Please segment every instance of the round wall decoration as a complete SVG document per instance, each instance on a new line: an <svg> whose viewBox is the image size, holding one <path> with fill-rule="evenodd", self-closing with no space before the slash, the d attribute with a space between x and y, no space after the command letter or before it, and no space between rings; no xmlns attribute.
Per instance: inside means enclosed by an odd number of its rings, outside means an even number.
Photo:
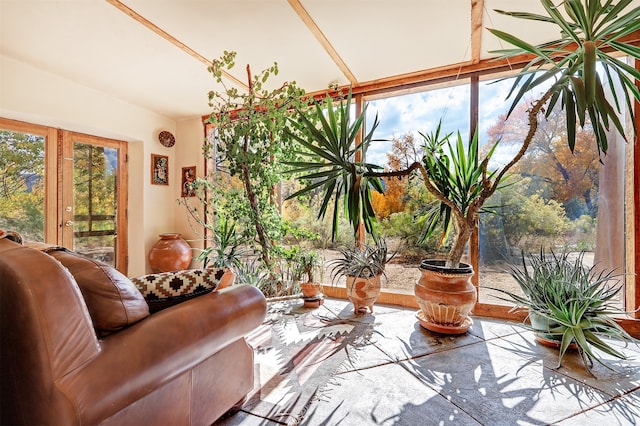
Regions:
<svg viewBox="0 0 640 426"><path fill-rule="evenodd" d="M171 147L175 145L175 138L173 134L167 131L161 131L158 136L159 141L163 146L167 147Z"/></svg>

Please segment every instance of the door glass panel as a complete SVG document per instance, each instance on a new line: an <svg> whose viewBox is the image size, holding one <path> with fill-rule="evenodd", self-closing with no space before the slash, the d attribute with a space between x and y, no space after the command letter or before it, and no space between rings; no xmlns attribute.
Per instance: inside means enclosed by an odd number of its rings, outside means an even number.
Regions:
<svg viewBox="0 0 640 426"><path fill-rule="evenodd" d="M74 235L74 251L115 266L115 261L117 230L117 191L118 149L77 142L74 142L73 148L74 156L74 219L73 223Z"/></svg>
<svg viewBox="0 0 640 426"><path fill-rule="evenodd" d="M26 241L44 242L45 225L44 219L45 203L45 136L36 135L5 130L0 130L0 229L18 231Z"/></svg>

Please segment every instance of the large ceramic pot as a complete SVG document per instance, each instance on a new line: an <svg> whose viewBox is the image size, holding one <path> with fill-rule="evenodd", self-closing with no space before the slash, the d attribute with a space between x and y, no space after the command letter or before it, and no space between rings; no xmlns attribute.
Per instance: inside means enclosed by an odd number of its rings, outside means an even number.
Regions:
<svg viewBox="0 0 640 426"><path fill-rule="evenodd" d="M152 246L148 256L149 263L154 273L167 272L187 269L190 265L192 258L192 250L188 243L183 239L179 233L165 233L159 235L160 239Z"/></svg>
<svg viewBox="0 0 640 426"><path fill-rule="evenodd" d="M417 314L420 323L424 328L437 332L447 334L464 334L472 324L469 314L477 301L477 290L470 280L473 275L473 269L470 265L461 263L459 268L445 268L445 261L435 260L423 260L420 266L421 277L414 287L415 293L420 310Z"/></svg>
<svg viewBox="0 0 640 426"><path fill-rule="evenodd" d="M346 279L347 297L354 304L354 313L358 314L367 312L367 307L373 314L373 305L380 296L381 280L381 275L369 278L364 278L351 276L347 276Z"/></svg>

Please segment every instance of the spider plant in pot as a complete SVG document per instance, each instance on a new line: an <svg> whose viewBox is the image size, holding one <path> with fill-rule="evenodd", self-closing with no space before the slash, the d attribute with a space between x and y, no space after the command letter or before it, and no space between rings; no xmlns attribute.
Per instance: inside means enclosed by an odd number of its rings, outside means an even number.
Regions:
<svg viewBox="0 0 640 426"><path fill-rule="evenodd" d="M205 268L218 268L221 272L221 280L218 289L221 289L233 285L235 280L236 272L242 265L241 257L245 253L241 248L242 239L237 235L234 223L225 218L221 218L216 225L213 240L213 245L201 250L197 258Z"/></svg>
<svg viewBox="0 0 640 426"><path fill-rule="evenodd" d="M367 307L373 314L373 305L380 295L381 278L385 273L385 267L387 263L393 256L389 257L386 242L378 238L375 245L360 245L340 250L341 256L328 262L331 267L331 272L334 284L339 277L346 277L347 298L354 304L354 314L367 313Z"/></svg>
<svg viewBox="0 0 640 426"><path fill-rule="evenodd" d="M528 310L532 329L541 344L559 349L558 367L560 367L563 357L569 348L577 349L588 371L592 374L591 369L595 361L606 366L597 351L600 351L620 359L626 359L625 355L617 350L603 337L627 341L636 341L614 321L612 315L626 313L614 306L614 300L621 290L620 276L609 270L600 270L597 265L590 268L584 266L584 251L572 259L569 253L556 254L552 250L549 256L542 249L539 254L522 255L522 268L511 267L511 274L522 291L522 295L502 289L487 287L503 294L499 299L515 303L513 310Z"/></svg>
<svg viewBox="0 0 640 426"><path fill-rule="evenodd" d="M489 159L495 148L495 143L485 158L478 160L478 135L474 134L465 148L459 137L457 143L449 144L449 137L439 137L439 129L429 138L425 136L425 156L402 170L383 171L378 167L356 159L355 153L360 151L364 159L378 121L356 146L357 135L361 128L364 112L352 124L349 115L350 92L346 102L335 108L327 95L326 118L319 104L310 112L318 117L321 127L316 127L307 110L298 110L297 131L293 135L303 148L299 153L300 161L290 163L293 172L300 174L307 186L293 196L318 190L324 195L318 217L324 217L333 199L334 237L337 230L337 216L342 209L356 230L362 223L371 233L375 216L370 200L372 190L383 192L380 178L402 178L418 170L427 189L438 200L439 208L430 218L451 225L454 232L451 248L445 259L421 263L421 274L430 273L433 268L440 276L433 281L433 290L443 295L449 289L453 290L450 301L456 301L460 292L447 283L449 275L459 282L473 274L472 266L460 263L465 248L478 224L479 216L487 199L493 195L508 172L524 155L537 132L538 120L560 107L566 115L567 144L571 150L575 147L577 125L584 126L588 119L595 132L599 153L607 152L606 131L613 127L624 137L624 129L619 118L621 99L625 101L629 111L633 111L631 98L640 101L640 90L634 85L640 78L640 72L617 57L621 54L640 59L640 48L623 41L624 37L640 29L640 7L630 8L632 1L564 0L557 7L552 0L540 0L546 15L523 12L497 12L515 18L541 22L558 30L559 39L536 45L494 28L488 31L516 48L495 52L506 58L525 55L531 59L515 77L511 93L513 99L508 116L526 95L537 96L528 109L528 129L519 150L499 170L489 170ZM459 333L467 329L470 323L466 309L473 305L470 300L463 301L464 309L439 309L445 302L434 300L430 304L435 309L421 308L421 325L432 325L437 331ZM605 93L604 86L613 89L618 85L624 88L621 94L611 89L611 94ZM476 293L469 285L464 285L463 293ZM596 64L600 64L604 72L601 77L596 71ZM420 288L433 280L421 278ZM443 316L435 318L436 311L446 311Z"/></svg>

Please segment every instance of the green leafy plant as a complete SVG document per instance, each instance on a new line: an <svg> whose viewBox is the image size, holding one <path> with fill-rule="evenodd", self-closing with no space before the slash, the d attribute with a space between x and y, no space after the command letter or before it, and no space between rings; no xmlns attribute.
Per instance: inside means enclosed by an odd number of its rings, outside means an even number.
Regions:
<svg viewBox="0 0 640 426"><path fill-rule="evenodd" d="M262 264L254 259L253 261L241 264L238 269L238 283L244 285L250 285L263 290L269 283L271 281L269 271L265 270Z"/></svg>
<svg viewBox="0 0 640 426"><path fill-rule="evenodd" d="M593 125L599 150L606 153L608 146L606 132L612 123L623 138L625 134L623 126L618 117L621 113L620 104L615 86L619 81L625 89L622 93L629 112L633 110L631 95L640 102L640 91L633 80L640 80L640 72L615 55L619 53L627 54L637 59L640 55L640 48L624 42L624 37L640 29L640 6L627 10L634 0L623 0L615 2L611 0L563 0L557 6L550 0L540 0L548 15L520 12L508 12L499 10L495 12L516 18L553 24L560 29L560 38L540 45L533 45L515 36L496 29L488 29L492 34L516 47L498 51L506 58L528 53L533 57L519 74L511 90L515 95L509 112L510 114L525 94L550 81L554 82L541 99L550 98L546 114L551 114L554 106L559 100L566 113L566 125L569 147L573 151L576 140L576 125L584 126L588 116ZM615 109L605 95L605 85L611 90ZM597 72L597 64L601 65L605 78L604 84Z"/></svg>
<svg viewBox="0 0 640 426"><path fill-rule="evenodd" d="M202 263L203 267L226 268L239 268L242 264L242 257L245 252L241 247L242 241L236 233L235 223L225 219L219 219L213 239L213 245L204 249L198 254L197 259Z"/></svg>
<svg viewBox="0 0 640 426"><path fill-rule="evenodd" d="M306 110L298 109L297 121L293 121L296 131L289 130L290 135L305 149L296 152L303 160L286 162L291 168L290 173L303 174L302 179L308 183L305 187L289 196L288 199L309 193L320 187L323 192L322 203L319 209L318 218L323 219L330 207L333 213L332 226L332 240L338 238L338 221L341 202L344 214L353 228L355 234L362 222L368 232L372 233L375 215L371 202L371 190L383 193L383 187L380 178L371 176L371 171L382 169L378 166L355 160L358 153L365 159L367 150L373 139L373 134L378 124L376 120L360 144L356 144L364 122L364 112L354 120L351 115L351 91L345 100L335 104L330 96L326 96L324 103L316 102L309 118ZM316 127L317 120L320 124L320 128Z"/></svg>
<svg viewBox="0 0 640 426"><path fill-rule="evenodd" d="M307 278L307 282L311 283L315 282L315 275L319 268L321 264L320 257L317 252L311 250L307 250L301 252L298 257L298 266L301 276L305 274Z"/></svg>
<svg viewBox="0 0 640 426"><path fill-rule="evenodd" d="M341 257L328 261L328 265L331 266L331 273L334 283L337 278L343 276L350 276L364 278L371 278L380 275L385 275L385 267L388 262L393 256L389 257L386 242L382 239L378 239L375 245L368 245L356 246L344 249L340 249Z"/></svg>
<svg viewBox="0 0 640 426"><path fill-rule="evenodd" d="M519 295L503 289L488 287L505 295L507 297L495 296L500 299L515 302L514 310L527 309L530 317L537 316L547 319L549 325L544 329L533 329L560 341L558 368L570 344L575 343L582 359L589 372L595 361L609 368L594 349L621 359L626 359L625 355L612 347L602 337L631 341L635 340L615 322L611 315L625 313L611 303L622 288L619 278L613 271L599 271L597 265L590 268L585 267L583 261L584 251L571 260L568 251L558 255L552 251L549 256L542 249L538 255L522 256L522 269L512 267L511 273L525 295ZM531 262L529 266L527 260Z"/></svg>
<svg viewBox="0 0 640 426"><path fill-rule="evenodd" d="M281 179L282 161L290 155L292 142L285 130L289 125L288 117L292 114L292 108L304 105L304 91L293 82L286 82L272 90L266 88L268 80L279 73L277 63L253 75L250 66L246 67L247 79L246 90L225 86L224 73L235 66L236 52L225 52L221 57L212 61L209 71L223 90L209 92L209 104L214 109L206 121L216 128L215 142L204 144L205 157L219 163L223 163L231 176L241 182L243 195L247 203L242 203L244 214L257 244L261 259L267 269L273 272L276 266L272 258L273 242L282 237L277 233L281 228L281 217L275 205L275 187ZM201 200L206 203L208 194L204 191Z"/></svg>

